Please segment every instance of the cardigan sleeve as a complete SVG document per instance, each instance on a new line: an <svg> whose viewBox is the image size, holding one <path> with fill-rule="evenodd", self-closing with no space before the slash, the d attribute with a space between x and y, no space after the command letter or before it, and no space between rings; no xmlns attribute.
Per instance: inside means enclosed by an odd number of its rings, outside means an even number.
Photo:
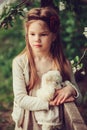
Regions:
<svg viewBox="0 0 87 130"><path fill-rule="evenodd" d="M17 57L13 60L12 70L13 78L13 86L14 100L19 106L20 107L24 109L32 111L41 110L47 110L49 109L49 105L48 102L44 101L37 97L33 97L28 95L27 96L26 85L23 73L23 64L21 60L20 61L20 57L21 56Z"/></svg>
<svg viewBox="0 0 87 130"><path fill-rule="evenodd" d="M75 79L74 73L73 72L71 62L70 64L70 77L72 85L72 86L76 91L77 93L76 97L75 95L76 101L77 103L81 103L82 99L82 95L80 91L79 87L76 82Z"/></svg>

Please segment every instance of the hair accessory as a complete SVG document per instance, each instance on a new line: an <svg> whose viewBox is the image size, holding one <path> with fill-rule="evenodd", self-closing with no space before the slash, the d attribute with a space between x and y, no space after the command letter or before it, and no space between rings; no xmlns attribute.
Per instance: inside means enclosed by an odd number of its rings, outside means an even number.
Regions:
<svg viewBox="0 0 87 130"><path fill-rule="evenodd" d="M43 16L42 17L36 16L29 16L27 21L36 20L40 20L45 21L48 25L51 31L51 32L56 33L58 31L59 25L60 24L59 21L58 17L56 16L47 17Z"/></svg>

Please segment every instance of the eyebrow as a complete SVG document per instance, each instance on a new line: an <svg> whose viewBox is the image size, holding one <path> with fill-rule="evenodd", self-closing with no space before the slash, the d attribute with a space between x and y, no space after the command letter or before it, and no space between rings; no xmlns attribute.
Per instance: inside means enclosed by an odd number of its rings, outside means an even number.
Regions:
<svg viewBox="0 0 87 130"><path fill-rule="evenodd" d="M49 30L45 30L47 31L39 32L42 33L49 33ZM31 30L30 33L34 33L35 32Z"/></svg>

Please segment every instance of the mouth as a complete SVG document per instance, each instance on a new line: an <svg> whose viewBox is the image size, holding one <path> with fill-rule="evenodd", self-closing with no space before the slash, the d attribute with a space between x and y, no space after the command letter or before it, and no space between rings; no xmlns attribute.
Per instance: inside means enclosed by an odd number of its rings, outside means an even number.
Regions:
<svg viewBox="0 0 87 130"><path fill-rule="evenodd" d="M40 44L37 44L33 46L37 47L42 47L42 45Z"/></svg>

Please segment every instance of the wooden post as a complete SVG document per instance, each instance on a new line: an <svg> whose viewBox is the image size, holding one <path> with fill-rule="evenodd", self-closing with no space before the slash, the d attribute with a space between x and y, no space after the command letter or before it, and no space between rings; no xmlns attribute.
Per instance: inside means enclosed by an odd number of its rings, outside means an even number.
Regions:
<svg viewBox="0 0 87 130"><path fill-rule="evenodd" d="M69 102L71 103L64 103L64 114L65 122L66 130L87 130L87 128L86 124L85 124L83 119L75 103L73 102Z"/></svg>

